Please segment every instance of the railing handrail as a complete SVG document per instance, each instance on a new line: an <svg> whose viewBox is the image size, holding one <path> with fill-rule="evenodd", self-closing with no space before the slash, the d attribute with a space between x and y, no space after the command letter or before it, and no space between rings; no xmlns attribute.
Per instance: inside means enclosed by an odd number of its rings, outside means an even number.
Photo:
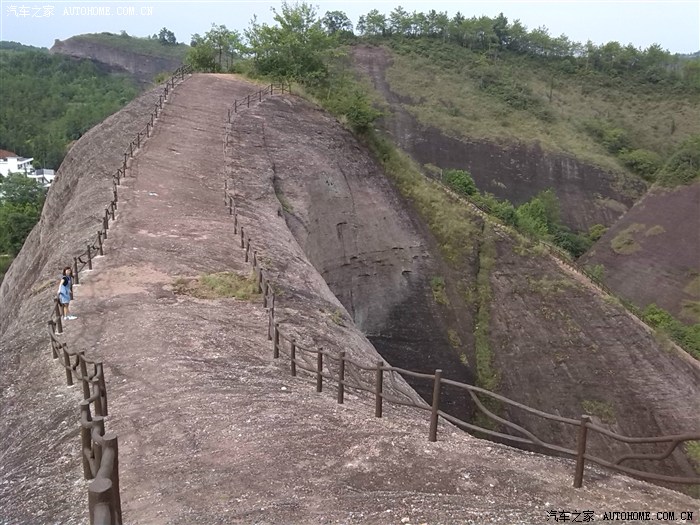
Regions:
<svg viewBox="0 0 700 525"><path fill-rule="evenodd" d="M116 433L105 432L104 418L108 413L103 361L87 358L81 350L69 350L67 345L56 337L63 332L61 311L58 300L54 298L54 306L48 322L49 335L53 359L61 360L66 373L66 383L70 386L76 381L83 385L83 400L80 404L81 450L84 478L93 480L88 487L88 507L91 525L122 525L121 499L119 489L118 454L118 442ZM113 197L105 211L101 228L92 239L85 242L86 249L73 258L74 284L80 285L80 272L86 267L91 271L93 257L104 255L104 242L107 238L110 221L116 220L115 212L118 206L118 188L123 178L127 176L128 162L141 147L143 139L150 137L154 122L178 79L182 81L191 70L190 66L181 66L166 80L164 89L145 127L136 134L125 150L123 163L113 176ZM92 370L88 371L88 365L92 365ZM95 416L90 409L94 406Z"/></svg>
<svg viewBox="0 0 700 525"><path fill-rule="evenodd" d="M692 485L700 484L700 477L668 476L621 466L621 462L629 460L661 460L667 458L682 442L700 440L700 432L665 436L643 437L630 437L615 433L591 422L591 417L585 414L578 420L541 411L477 386L441 377L441 370L431 374L387 365L383 361L373 366L346 357L346 352L335 353L323 348L312 349L298 343L295 337L286 335L279 322L275 319L276 287L267 276L271 273L262 266L247 230L241 225L233 193L226 179L224 190L224 202L234 222L234 235L240 234L240 245L245 251L245 262L251 262L265 306L269 310L268 339L273 340L273 358L278 358L286 343L289 347L291 375L296 376L298 368L316 376L317 391L321 393L324 379L337 381L338 387L338 403L344 403L344 389L348 387L376 394L375 416L381 417L383 401L431 411L430 440L437 440L437 420L438 416L460 427L517 443L537 446L556 453L576 457L576 464L573 485L578 488L582 486L584 461L588 460L609 469L648 480ZM480 401L476 394L488 396L542 418L571 426L578 430L577 450L544 441L528 430L489 411ZM439 393L443 384L467 390L479 411L490 419L519 433L520 435L507 434L472 424L439 409ZM589 429L621 442L629 444L656 443L671 443L665 451L655 454L626 454L611 461L586 453L587 433ZM383 375L386 371L392 374L402 374L434 381L434 397L437 401L432 408L424 404L415 403L408 393L401 391L410 401L402 400L388 395L383 389ZM351 365L363 372L375 372L376 379L374 387L347 379L346 365ZM304 354L316 356L317 362L316 368L302 359ZM336 375L328 367L328 359L340 364ZM251 250L254 255L251 261Z"/></svg>

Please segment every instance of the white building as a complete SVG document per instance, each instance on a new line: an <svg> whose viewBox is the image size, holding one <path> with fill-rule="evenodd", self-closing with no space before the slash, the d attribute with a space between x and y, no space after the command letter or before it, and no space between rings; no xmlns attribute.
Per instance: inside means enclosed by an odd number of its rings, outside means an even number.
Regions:
<svg viewBox="0 0 700 525"><path fill-rule="evenodd" d="M32 164L33 158L26 158L15 156L9 156L7 157L0 158L0 175L5 177L9 175L9 173L23 173L27 175L35 173Z"/></svg>
<svg viewBox="0 0 700 525"><path fill-rule="evenodd" d="M49 187L55 178L55 174L54 170L50 169L38 169L32 173L28 173L27 177L35 179L39 183L45 187Z"/></svg>
<svg viewBox="0 0 700 525"><path fill-rule="evenodd" d="M5 177L12 173L21 173L28 177L33 179L47 188L51 185L55 177L55 172L51 169L43 169L35 170L32 164L33 158L25 158L17 156L15 153L4 150L0 150L0 175Z"/></svg>

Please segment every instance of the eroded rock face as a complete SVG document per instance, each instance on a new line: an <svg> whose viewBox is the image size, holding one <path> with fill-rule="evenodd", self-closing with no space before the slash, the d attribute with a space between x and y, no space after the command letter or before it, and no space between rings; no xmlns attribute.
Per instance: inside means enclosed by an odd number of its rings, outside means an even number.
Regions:
<svg viewBox="0 0 700 525"><path fill-rule="evenodd" d="M435 241L415 213L384 175L376 162L352 135L326 114L298 99L289 100L273 97L251 111L257 118L264 119L264 128L253 128L241 117L233 128L240 133L235 154L247 160L244 165L260 161L261 154L254 147L264 148L267 168L258 167L257 173L270 172L272 181L265 191L275 193L288 226L310 262L320 274L356 324L367 336L384 358L395 366L407 366L416 371L429 372L441 367L452 379L474 382L472 371L460 361L459 354L449 340L449 332L468 348L473 338L473 314L464 306L455 286L445 286L452 306L436 303L431 286L432 278L448 279L449 270L440 257ZM467 405L463 394L458 392L449 400L455 410L464 416ZM426 398L430 398L432 387L428 382L407 380ZM248 186L251 182L240 176L236 186ZM341 322L343 315L339 311L329 313Z"/></svg>
<svg viewBox="0 0 700 525"><path fill-rule="evenodd" d="M386 79L385 72L391 65L391 55L382 47L356 46L353 50L353 57L357 68L369 77L375 88L385 99L391 110L381 123L397 144L422 165L431 164L443 169L464 169L470 172L480 190L492 193L500 199L507 199L515 205L522 204L543 190L553 188L561 202L561 216L564 223L575 231L586 231L594 224L611 225L631 207L636 199L644 193L647 185L641 180L607 172L595 166L581 162L574 157L543 151L538 144L513 143L503 144L481 140L450 137L437 128L422 125L408 110L413 102L394 93Z"/></svg>
<svg viewBox="0 0 700 525"><path fill-rule="evenodd" d="M672 189L654 188L599 240L583 258L583 264L591 266L599 265L603 279L609 287L642 309L653 302L689 324L700 322L700 312L697 308L700 296L700 182L687 186L682 186Z"/></svg>
<svg viewBox="0 0 700 525"><path fill-rule="evenodd" d="M507 199L516 206L525 202L540 192L552 188L560 200L562 221L575 231L586 231L594 224L611 225L634 204L634 196L641 195L645 188L643 181L628 180L626 191L620 191L617 177L595 166L583 163L570 156L545 152L536 144L515 143L506 145L480 140L457 139L446 135L435 128L424 128L415 120L414 124L419 130L408 137L396 136L398 143L421 164L432 164L445 169L465 169L471 173L479 189L493 194L500 199Z"/></svg>
<svg viewBox="0 0 700 525"><path fill-rule="evenodd" d="M88 41L78 36L62 41L57 39L49 52L53 53L62 54L77 58L88 59L101 63L116 71L125 71L130 73L142 82L149 82L160 73L173 71L181 65L181 61L176 59L148 55L121 50L99 43Z"/></svg>
<svg viewBox="0 0 700 525"><path fill-rule="evenodd" d="M379 171L365 150L330 117L296 98L270 98L234 123L237 185L248 188L247 206L259 207L276 193L280 212L307 257L355 321L390 364L422 372L442 368L447 378L475 383L474 312L464 306L463 299L452 295L459 278L473 284L485 241L477 242L465 274L455 276L445 264L427 226ZM605 299L598 289L545 254L496 228L492 234L495 254L489 277L491 299L487 317L489 358L500 379L497 392L539 410L575 419L590 411L595 422L626 436L658 436L697 430L699 366L675 352L665 352L650 333L619 305ZM576 427L560 425L503 405L501 413L546 441L571 448L576 446ZM692 468L680 450L663 464L636 463L634 467L678 475L691 475ZM631 447L592 435L589 452L608 459L632 451ZM444 276L450 305L437 305L429 284L433 276ZM461 397L452 397L449 409L463 417L469 417L474 408ZM468 365L463 365L448 339L448 330L457 330ZM430 400L430 385L413 380L412 386ZM443 395L454 395L452 388L445 388Z"/></svg>

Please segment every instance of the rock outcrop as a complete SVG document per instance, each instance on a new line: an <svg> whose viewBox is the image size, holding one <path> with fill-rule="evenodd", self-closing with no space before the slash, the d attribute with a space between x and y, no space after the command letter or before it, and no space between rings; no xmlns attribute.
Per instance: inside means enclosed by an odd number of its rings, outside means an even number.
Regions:
<svg viewBox="0 0 700 525"><path fill-rule="evenodd" d="M84 59L88 59L96 62L111 70L118 72L128 72L142 82L148 83L153 81L154 77L160 73L170 73L179 67L183 61L178 59L135 52L117 48L95 40L79 36L75 36L62 41L57 39L49 52Z"/></svg>

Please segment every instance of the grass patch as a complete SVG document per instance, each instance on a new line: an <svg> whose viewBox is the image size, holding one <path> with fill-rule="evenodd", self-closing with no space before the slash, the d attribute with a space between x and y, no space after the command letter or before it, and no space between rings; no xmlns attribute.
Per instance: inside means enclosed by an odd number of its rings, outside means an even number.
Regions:
<svg viewBox="0 0 700 525"><path fill-rule="evenodd" d="M700 441L686 441L683 446L687 455L690 459L696 471L696 472L700 472Z"/></svg>
<svg viewBox="0 0 700 525"><path fill-rule="evenodd" d="M581 404L583 410L586 414L598 417L603 423L613 424L616 420L614 409L611 403L602 401L590 400L584 400Z"/></svg>
<svg viewBox="0 0 700 525"><path fill-rule="evenodd" d="M647 237L659 235L665 232L666 231L663 227L659 225L656 225L652 227L645 231L644 235Z"/></svg>
<svg viewBox="0 0 700 525"><path fill-rule="evenodd" d="M287 213L292 213L293 207L289 201L280 189L275 184L275 194L283 209Z"/></svg>
<svg viewBox="0 0 700 525"><path fill-rule="evenodd" d="M331 313L330 318L333 323L337 325L343 325L343 317L342 313L338 308Z"/></svg>
<svg viewBox="0 0 700 525"><path fill-rule="evenodd" d="M527 278L531 291L536 292L544 296L548 296L554 294L558 294L574 286L574 282L563 279L549 279L545 277L540 279Z"/></svg>
<svg viewBox="0 0 700 525"><path fill-rule="evenodd" d="M434 299L437 304L445 305L449 305L449 299L446 293L446 287L445 282L443 277L439 276L435 276L431 278L430 283Z"/></svg>
<svg viewBox="0 0 700 525"><path fill-rule="evenodd" d="M187 295L202 299L236 298L242 300L250 300L258 297L257 281L254 274L246 278L231 272L219 272L221 273L205 274L195 278L177 278L173 284L174 293L178 295Z"/></svg>
<svg viewBox="0 0 700 525"><path fill-rule="evenodd" d="M449 329L448 332L448 340L451 347L456 349L461 347L462 343L461 339L455 329Z"/></svg>
<svg viewBox="0 0 700 525"><path fill-rule="evenodd" d="M615 253L626 255L634 253L640 250L641 247L634 238L634 234L643 231L645 228L644 224L634 223L617 234L610 242L611 247Z"/></svg>
<svg viewBox="0 0 700 525"><path fill-rule="evenodd" d="M584 268L590 277L599 282L603 280L605 272L605 267L601 264L597 264L595 265L586 265Z"/></svg>
<svg viewBox="0 0 700 525"><path fill-rule="evenodd" d="M692 323L700 323L700 301L696 301L684 300L682 303L680 317Z"/></svg>
<svg viewBox="0 0 700 525"><path fill-rule="evenodd" d="M389 177L394 180L400 192L413 203L416 209L438 240L443 257L450 263L459 264L470 255L471 248L479 235L479 218L458 201L445 192L442 188L426 179L409 156L399 150L387 139L368 131L365 138Z"/></svg>
<svg viewBox="0 0 700 525"><path fill-rule="evenodd" d="M493 363L490 341L490 314L492 294L490 283L490 275L494 265L496 257L495 236L491 226L484 224L483 238L479 254L479 271L477 277L477 311L475 329L475 344L477 379L478 385L488 390L496 391L500 382L499 374ZM497 409L496 401L490 398L483 400L488 409Z"/></svg>
<svg viewBox="0 0 700 525"><path fill-rule="evenodd" d="M423 124L436 127L448 134L459 138L482 139L498 142L520 142L524 137L549 151L564 152L616 174L621 182L631 177L636 178L641 159L647 167L649 158L640 158L640 151L655 157L654 167L660 162L653 154L659 154L662 158L675 149L695 129L700 118L700 108L696 97L680 91L676 92L662 83L657 86L626 82L593 72L576 74L559 71L554 60L550 63L501 52L497 60L454 44L425 39L411 39L404 42L392 42L392 65L385 75L392 91L415 102L403 106ZM619 130L629 139L630 152L621 160L608 150L609 142L599 140L586 130L586 124L602 118L612 129ZM674 115L673 131L669 130L669 115ZM674 165L690 165L684 157Z"/></svg>
<svg viewBox="0 0 700 525"><path fill-rule="evenodd" d="M688 284L684 288L684 292L692 296L700 297L700 275L699 275L692 278Z"/></svg>

